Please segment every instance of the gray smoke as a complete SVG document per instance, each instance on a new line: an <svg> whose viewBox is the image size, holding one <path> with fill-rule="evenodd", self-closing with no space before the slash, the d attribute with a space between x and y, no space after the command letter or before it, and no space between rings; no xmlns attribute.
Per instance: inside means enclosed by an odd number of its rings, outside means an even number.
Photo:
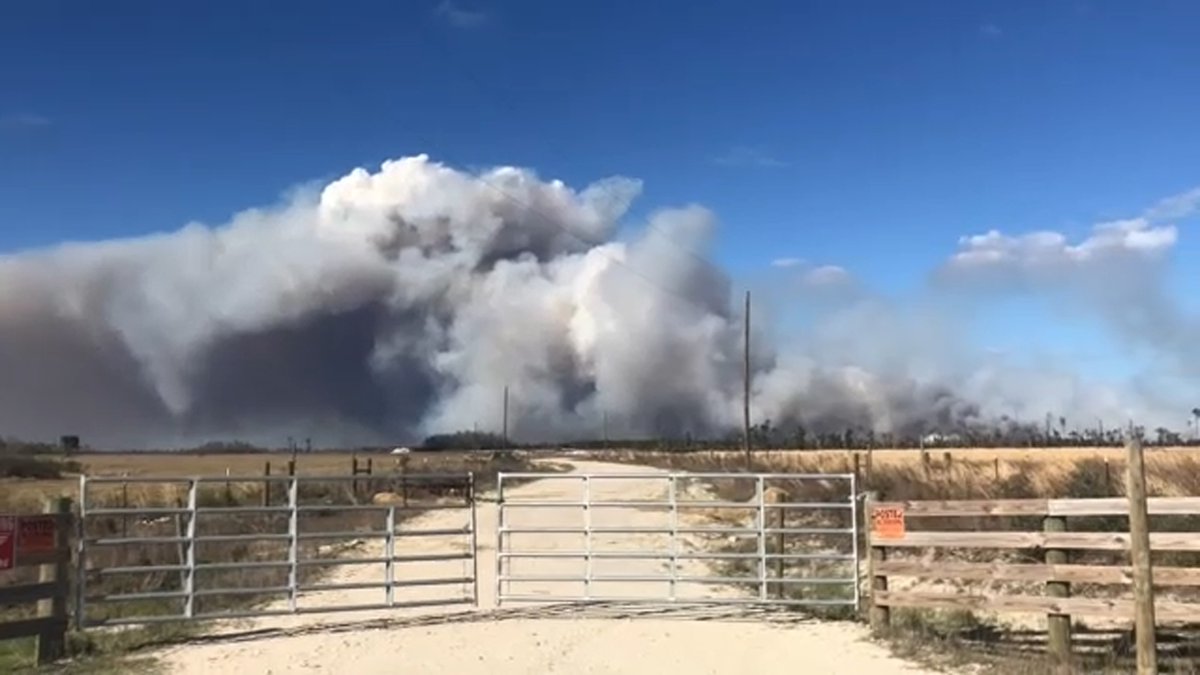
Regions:
<svg viewBox="0 0 1200 675"><path fill-rule="evenodd" d="M704 252L716 224L712 214L698 206L656 212L639 238L619 242L614 233L640 189L640 182L616 176L577 190L514 167L467 174L418 156L385 163L376 174L359 169L317 191L302 192L278 207L245 211L218 228L192 224L175 233L70 246L0 257L0 433L35 439L73 432L100 446L183 445L221 437L276 443L285 435L309 435L321 443L397 442L460 429L499 430L503 388L511 388L511 432L522 441L599 435L605 419L611 435L712 434L735 428L740 420L741 330L729 279L689 251ZM862 290L842 269L792 267L784 270L800 280L792 301L823 309L821 323L797 338L759 329L754 338L754 416L821 431L852 426L905 433L981 424L1013 410L1122 415L1140 410L1113 392L1088 387L1072 374L1041 370L1034 374L1045 387L1031 389L1022 372L969 353L948 315L936 308L899 308ZM1044 266L1041 246L990 235L967 243L945 272L999 286L1012 282L1071 285ZM1163 235L1149 225L1117 233L1148 248ZM1177 317L1169 303L1145 311Z"/></svg>

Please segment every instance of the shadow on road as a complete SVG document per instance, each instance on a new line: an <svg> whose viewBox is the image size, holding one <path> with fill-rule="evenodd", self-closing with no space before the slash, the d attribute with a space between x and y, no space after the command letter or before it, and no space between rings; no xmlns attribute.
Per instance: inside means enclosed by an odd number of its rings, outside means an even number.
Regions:
<svg viewBox="0 0 1200 675"><path fill-rule="evenodd" d="M766 623L791 626L817 622L819 619L791 610L775 607L693 605L656 605L641 603L600 602L587 604L573 603L487 610L472 610L416 616L402 616L377 619L325 623L299 627L254 629L199 636L172 644L181 645L242 642L309 635L397 629L519 620L592 619L643 619Z"/></svg>

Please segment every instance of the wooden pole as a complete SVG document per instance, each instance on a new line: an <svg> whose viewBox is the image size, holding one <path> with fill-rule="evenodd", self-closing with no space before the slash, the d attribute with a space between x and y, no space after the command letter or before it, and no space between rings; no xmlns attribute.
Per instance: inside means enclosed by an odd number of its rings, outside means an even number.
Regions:
<svg viewBox="0 0 1200 675"><path fill-rule="evenodd" d="M750 358L750 327L751 305L751 293L747 291L745 297L744 332L744 345L743 364L744 368L743 397L743 446L747 469L751 467L750 415L750 381L751 377Z"/></svg>
<svg viewBox="0 0 1200 675"><path fill-rule="evenodd" d="M1130 517L1131 560L1133 569L1133 585L1135 597L1135 619L1138 675L1157 675L1156 628L1149 528L1143 449L1139 438L1132 437L1127 444L1128 456L1126 478Z"/></svg>
<svg viewBox="0 0 1200 675"><path fill-rule="evenodd" d="M502 439L504 446L506 450L509 444L508 439L509 438L508 431L509 403L509 387L506 385L503 390L503 411L502 434Z"/></svg>
<svg viewBox="0 0 1200 675"><path fill-rule="evenodd" d="M1047 618L1048 630L1048 651L1052 661L1053 672L1065 675L1072 673L1071 664L1071 619L1069 615L1049 614ZM1065 598L1070 597L1070 585L1064 582L1048 582L1046 588L1048 597ZM1066 517L1046 517L1043 523L1044 532L1065 532L1067 528ZM1046 565L1063 565L1068 563L1067 551L1051 549L1045 552L1044 558Z"/></svg>
<svg viewBox="0 0 1200 675"><path fill-rule="evenodd" d="M129 506L128 483L123 481L122 486L122 511L128 510ZM128 538L128 514L123 512L121 517L122 529L122 538ZM124 476L128 476L127 471Z"/></svg>
<svg viewBox="0 0 1200 675"><path fill-rule="evenodd" d="M55 618L54 626L38 636L37 657L38 665L46 664L63 657L66 652L66 633L69 625L68 604L70 577L71 543L72 528L71 523L72 507L70 498L61 497L48 500L45 505L44 512L55 516L55 560L53 564L40 566L39 582L56 584L52 598L38 601L39 616Z"/></svg>
<svg viewBox="0 0 1200 675"><path fill-rule="evenodd" d="M262 505L264 508L270 506L271 487L271 482L268 480L264 480L262 488ZM264 462L264 478L270 477L271 472L271 464L269 460Z"/></svg>
<svg viewBox="0 0 1200 675"><path fill-rule="evenodd" d="M888 588L886 575L875 574L878 564L886 560L886 548L870 546L871 542L871 533L870 526L872 509L878 495L874 492L868 492L864 508L864 520L866 524L864 528L870 553L871 602L870 611L870 624L872 629L877 632L887 630L890 626L890 607L876 603L877 592L886 592Z"/></svg>

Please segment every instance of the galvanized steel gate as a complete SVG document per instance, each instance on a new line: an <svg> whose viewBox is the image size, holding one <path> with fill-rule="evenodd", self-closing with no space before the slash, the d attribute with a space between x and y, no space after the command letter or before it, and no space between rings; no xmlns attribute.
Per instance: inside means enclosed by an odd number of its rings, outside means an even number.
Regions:
<svg viewBox="0 0 1200 675"><path fill-rule="evenodd" d="M80 627L186 620L271 616L477 603L477 543L474 478L472 474L423 474L367 478L355 476L81 477L76 616ZM435 527L417 514L438 511ZM321 594L339 591L336 603Z"/></svg>
<svg viewBox="0 0 1200 675"><path fill-rule="evenodd" d="M536 474L504 473L499 475L496 586L497 602L602 602L787 605L859 607L859 520L855 474L649 473ZM505 493L506 484L533 479L539 482L522 488L519 496Z"/></svg>

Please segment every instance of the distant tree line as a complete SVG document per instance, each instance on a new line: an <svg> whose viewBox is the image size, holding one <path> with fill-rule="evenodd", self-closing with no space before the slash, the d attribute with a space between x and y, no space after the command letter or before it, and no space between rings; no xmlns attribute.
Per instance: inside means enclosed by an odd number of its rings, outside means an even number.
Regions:
<svg viewBox="0 0 1200 675"><path fill-rule="evenodd" d="M1003 418L995 425L962 426L946 430L879 432L858 425L834 430L825 425L820 429L811 429L802 424L776 426L768 419L750 428L750 443L753 448L802 450L890 448L1089 447L1120 446L1131 433L1148 445L1169 446L1200 446L1200 411L1192 409L1191 433L1186 434L1163 427L1150 430L1140 425L1106 428L1069 429L1065 418L1048 415L1042 425ZM566 446L583 449L619 448L653 450L741 449L743 442L741 430L732 430L719 435L665 434L653 437L615 438L587 438L541 443L515 443L494 432L466 430L429 436L413 448L431 451L501 449L548 449ZM0 456L72 454L81 447L78 437L64 436L58 444L0 437ZM239 440L212 441L190 448L175 449L176 452L206 454L261 453L298 450L297 444L289 438L287 448L270 448ZM395 446L338 448L347 451L386 451Z"/></svg>

